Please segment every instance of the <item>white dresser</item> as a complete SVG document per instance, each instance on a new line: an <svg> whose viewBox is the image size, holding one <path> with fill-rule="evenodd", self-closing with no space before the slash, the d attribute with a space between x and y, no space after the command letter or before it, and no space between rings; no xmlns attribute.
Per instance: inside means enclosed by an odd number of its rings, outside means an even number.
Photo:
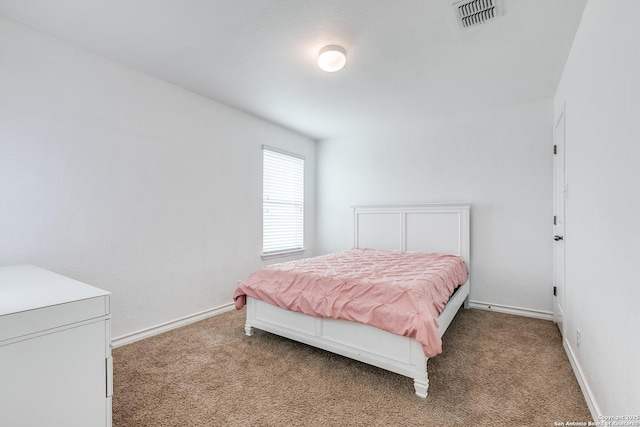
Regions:
<svg viewBox="0 0 640 427"><path fill-rule="evenodd" d="M108 292L34 266L0 267L0 426L15 427L111 427L112 365L110 342L110 313Z"/></svg>

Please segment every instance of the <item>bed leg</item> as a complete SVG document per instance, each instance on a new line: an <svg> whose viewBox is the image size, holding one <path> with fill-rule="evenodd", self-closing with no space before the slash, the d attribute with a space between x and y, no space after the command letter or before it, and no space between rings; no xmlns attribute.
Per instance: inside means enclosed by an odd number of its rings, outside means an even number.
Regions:
<svg viewBox="0 0 640 427"><path fill-rule="evenodd" d="M420 397L424 399L427 397L427 392L429 389L429 375L427 372L427 363L429 362L429 358L425 356L424 361L424 365L420 364L424 368L424 372L421 368L413 378L413 387L416 391L416 396Z"/></svg>
<svg viewBox="0 0 640 427"><path fill-rule="evenodd" d="M420 363L415 367L418 369L415 373L414 380L414 385L415 393L418 397L422 398L426 398L428 393L428 388L429 384L427 366L429 358L427 357L423 357L424 363Z"/></svg>
<svg viewBox="0 0 640 427"><path fill-rule="evenodd" d="M414 385L415 393L418 397L422 398L426 398L428 393L428 387L429 383L428 379L424 378L426 379L423 381L418 379L414 379Z"/></svg>
<svg viewBox="0 0 640 427"><path fill-rule="evenodd" d="M467 296L464 300L463 305L464 309L469 309L470 307L470 297L468 294Z"/></svg>
<svg viewBox="0 0 640 427"><path fill-rule="evenodd" d="M254 334L254 329L253 327L249 325L245 325L245 334L248 336L253 336Z"/></svg>

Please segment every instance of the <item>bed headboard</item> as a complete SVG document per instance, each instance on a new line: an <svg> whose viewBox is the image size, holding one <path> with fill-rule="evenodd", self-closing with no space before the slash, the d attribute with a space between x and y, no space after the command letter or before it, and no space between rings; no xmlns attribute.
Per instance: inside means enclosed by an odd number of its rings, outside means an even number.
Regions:
<svg viewBox="0 0 640 427"><path fill-rule="evenodd" d="M426 203L424 204L394 205L360 206L353 207L354 213L354 247L394 250L409 252L439 252L457 255L461 257L470 272L470 203Z"/></svg>

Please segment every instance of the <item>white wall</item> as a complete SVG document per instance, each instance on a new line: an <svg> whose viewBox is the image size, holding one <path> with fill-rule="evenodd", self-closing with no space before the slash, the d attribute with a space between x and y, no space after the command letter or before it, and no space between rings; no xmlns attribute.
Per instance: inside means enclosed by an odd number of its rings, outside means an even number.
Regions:
<svg viewBox="0 0 640 427"><path fill-rule="evenodd" d="M640 264L640 170L637 163L640 157L640 56L638 49L640 30L635 18L640 14L640 3L634 0L589 0L555 99L557 116L566 100L566 179L569 186L569 195L566 206L566 287L565 342L583 378L593 412L607 415L640 414L640 290L637 268ZM581 329L581 348L576 347L576 329Z"/></svg>
<svg viewBox="0 0 640 427"><path fill-rule="evenodd" d="M552 308L552 186L553 100L542 100L526 104L426 120L422 134L411 136L402 135L402 129L391 129L389 134L328 140L318 142L317 217L318 253L325 253L348 248L352 245L352 220L350 206L364 204L416 203L434 201L471 201L472 239L471 300L490 304L523 308L533 315L550 316Z"/></svg>
<svg viewBox="0 0 640 427"><path fill-rule="evenodd" d="M315 143L311 140L48 37L0 18L0 265L31 263L112 291L113 333L115 337L229 303L236 283L261 264L261 144L267 144L307 156L307 255L314 254Z"/></svg>

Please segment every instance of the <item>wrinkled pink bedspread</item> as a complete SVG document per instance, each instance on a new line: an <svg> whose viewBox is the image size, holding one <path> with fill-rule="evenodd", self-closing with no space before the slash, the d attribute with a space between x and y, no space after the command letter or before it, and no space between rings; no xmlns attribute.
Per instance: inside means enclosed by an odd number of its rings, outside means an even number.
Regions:
<svg viewBox="0 0 640 427"><path fill-rule="evenodd" d="M304 313L313 316L348 320L368 324L395 334L411 337L421 343L426 356L431 357L442 352L442 344L438 332L438 316L455 288L466 281L467 274L465 265L459 257L453 255L426 253L408 253L370 249L352 249L347 251L316 257L270 265L259 270L238 285L233 297L236 309L241 309L246 303L247 295L285 309Z"/></svg>

